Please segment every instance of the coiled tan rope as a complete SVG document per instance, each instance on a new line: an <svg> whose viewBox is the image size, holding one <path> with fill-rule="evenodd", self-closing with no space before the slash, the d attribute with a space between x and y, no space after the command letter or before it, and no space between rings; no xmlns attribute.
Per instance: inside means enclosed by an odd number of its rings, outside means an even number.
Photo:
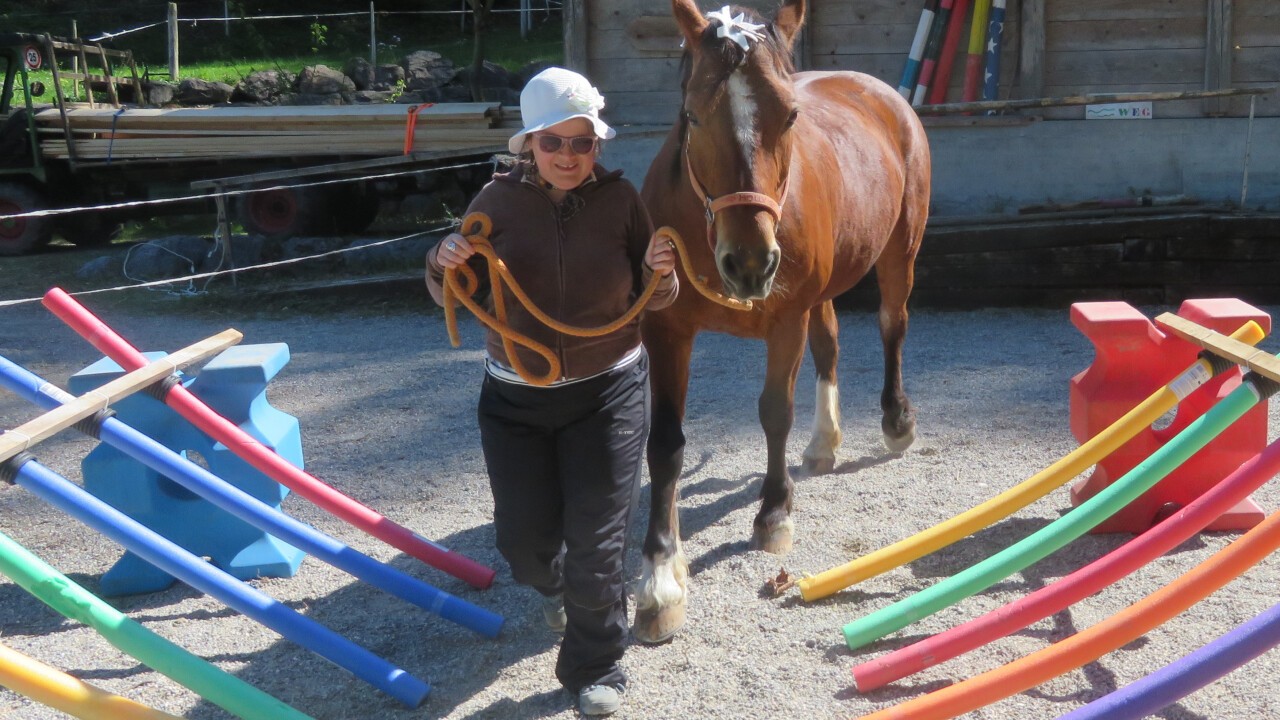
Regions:
<svg viewBox="0 0 1280 720"><path fill-rule="evenodd" d="M494 309L493 315L472 298L480 284L474 271L466 264L445 270L443 292L446 324L451 344L458 348L461 342L457 327L456 304L460 303L470 311L484 324L502 337L504 349L513 368L529 385L547 386L559 377L561 368L558 358L550 348L512 329L507 322L506 298L502 288L504 281L518 301L538 320L548 327L562 334L579 337L597 337L609 334L625 326L641 312L655 293L662 276L655 273L631 308L615 321L595 328L583 328L564 324L549 316L530 299L496 253L488 238L493 227L488 215L476 212L468 215L462 223L462 232L476 252L487 259ZM750 310L753 303L729 298L711 289L694 272L682 239L674 229L664 226L655 232L656 236L666 238L679 255L687 277L700 294L723 306L739 310ZM548 371L540 376L534 374L523 364L515 350L517 345L523 346L543 357L548 363Z"/></svg>

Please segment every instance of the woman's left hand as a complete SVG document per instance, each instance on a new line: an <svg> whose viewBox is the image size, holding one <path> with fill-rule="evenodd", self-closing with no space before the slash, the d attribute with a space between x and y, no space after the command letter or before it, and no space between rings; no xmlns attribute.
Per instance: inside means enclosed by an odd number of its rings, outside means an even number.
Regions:
<svg viewBox="0 0 1280 720"><path fill-rule="evenodd" d="M674 246L670 241L656 233L651 239L645 255L644 261L657 275L668 275L674 270L676 259Z"/></svg>

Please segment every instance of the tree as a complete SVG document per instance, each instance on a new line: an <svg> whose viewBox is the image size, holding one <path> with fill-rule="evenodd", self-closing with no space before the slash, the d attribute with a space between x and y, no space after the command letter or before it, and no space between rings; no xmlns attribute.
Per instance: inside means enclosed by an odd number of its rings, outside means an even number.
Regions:
<svg viewBox="0 0 1280 720"><path fill-rule="evenodd" d="M469 75L469 84L472 100L478 102L483 100L482 93L482 74L485 57L485 36L490 20L494 0L468 0L473 13L473 51L471 67Z"/></svg>

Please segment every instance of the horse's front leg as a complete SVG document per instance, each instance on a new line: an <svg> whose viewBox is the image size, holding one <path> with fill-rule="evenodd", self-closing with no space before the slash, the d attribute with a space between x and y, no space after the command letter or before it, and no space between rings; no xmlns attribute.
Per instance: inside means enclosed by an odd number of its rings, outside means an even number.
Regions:
<svg viewBox="0 0 1280 720"><path fill-rule="evenodd" d="M688 566L680 541L677 499L677 482L682 469L685 440L682 427L687 394L693 334L675 333L649 317L643 324L645 344L650 356L650 376L653 413L647 451L651 488L650 519L643 549L643 569L636 595L636 613L632 634L641 642L651 644L667 641L685 624Z"/></svg>
<svg viewBox="0 0 1280 720"><path fill-rule="evenodd" d="M842 442L837 368L839 355L838 338L838 323L832 301L828 300L810 312L809 325L809 347L814 361L816 376L816 397L812 438L803 455L806 472L813 476L833 472L835 465L836 453Z"/></svg>
<svg viewBox="0 0 1280 720"><path fill-rule="evenodd" d="M792 547L794 526L791 517L794 485L787 468L786 443L794 418L794 388L803 354L808 316L807 312L799 318L782 318L775 322L766 335L767 351L767 365L765 385L759 400L759 417L765 433L768 459L765 478L761 491L762 505L754 521L751 548L777 554L787 553Z"/></svg>

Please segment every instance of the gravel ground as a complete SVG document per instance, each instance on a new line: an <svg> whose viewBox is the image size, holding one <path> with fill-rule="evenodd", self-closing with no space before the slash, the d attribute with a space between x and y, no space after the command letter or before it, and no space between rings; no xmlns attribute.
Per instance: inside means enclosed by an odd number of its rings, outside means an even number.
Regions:
<svg viewBox="0 0 1280 720"><path fill-rule="evenodd" d="M762 586L784 566L793 574L815 573L862 555L967 509L1050 464L1077 446L1068 429L1068 380L1092 362L1092 346L1070 323L1067 310L916 311L906 349L907 388L919 410L919 440L905 456L886 455L880 444L878 404L881 358L872 313L844 313L841 374L845 440L834 474L797 480L796 549L784 559L746 549L765 457L755 408L764 368L760 343L706 334L696 345L687 425L688 445L680 521L693 576L688 626L674 641L659 647L632 646L624 661L633 683L618 718L848 718L888 706L985 671L1094 624L1167 583L1234 539L1235 534L1203 534L1113 588L1008 638L865 696L853 689L848 670L857 663L956 624L1053 581L1128 539L1091 535L989 590L855 653L843 646L840 625L927 587L1056 519L1071 507L1065 488L950 548L815 603L766 596ZM475 322L464 322L463 349L449 347L441 313L427 309L362 315L356 309L329 315L190 314L175 302L106 310L90 296L85 302L142 349L172 350L230 326L243 331L246 343L287 342L293 358L270 386L270 403L300 419L307 470L398 522L499 570L495 587L481 593L330 518L299 497L286 498L284 510L359 550L508 618L500 639L486 640L366 586L310 557L293 578L253 580L252 585L432 683L432 694L412 711L328 663L186 586L110 601L145 626L316 718L574 718L578 714L552 677L557 638L543 627L533 592L515 585L493 545L491 509L474 419L482 340ZM1280 559L1272 557L1176 620L1097 662L971 715L977 718L1052 718L1165 665L1260 612L1275 601ZM0 580L0 627L4 644L113 692L192 719L226 718L225 712L112 648L92 631L64 619L14 585ZM0 528L92 592L121 549L18 488L0 488ZM99 355L38 306L3 308L0 353L59 384ZM1273 653L1160 713L1164 719L1273 717L1280 692L1280 659ZM39 447L40 460L74 481L91 442L63 434ZM813 413L812 368L804 368L789 455L796 473ZM61 717L16 694L0 689L0 717L20 720ZM14 427L37 412L6 393L0 395L0 427ZM637 577L643 522L634 528L629 573ZM1280 490L1268 485L1255 496L1268 511L1280 505Z"/></svg>

